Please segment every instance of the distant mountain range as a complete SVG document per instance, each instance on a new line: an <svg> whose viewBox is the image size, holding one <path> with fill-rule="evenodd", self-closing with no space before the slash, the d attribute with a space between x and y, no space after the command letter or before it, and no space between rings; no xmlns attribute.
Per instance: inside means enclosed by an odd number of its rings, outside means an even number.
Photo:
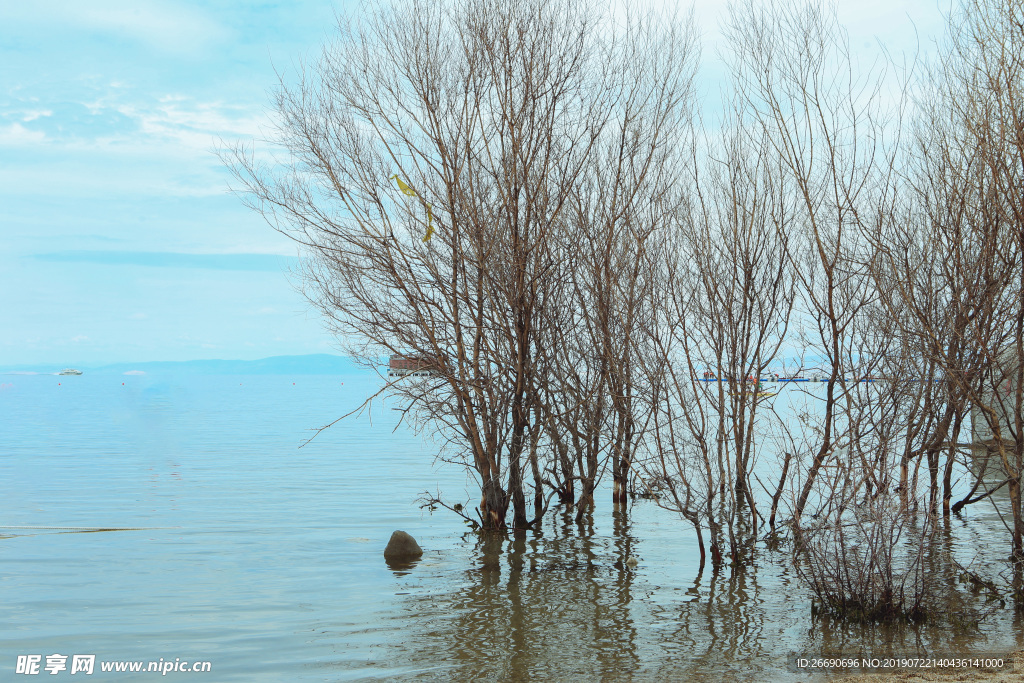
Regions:
<svg viewBox="0 0 1024 683"><path fill-rule="evenodd" d="M135 363L119 363L100 366L79 365L73 366L87 374L243 374L247 375L278 374L288 375L305 374L347 374L364 370L350 358L326 354L314 354L295 356L277 356L251 361L229 360L158 361ZM28 373L51 374L59 372L63 367L39 365L0 368L0 373Z"/></svg>

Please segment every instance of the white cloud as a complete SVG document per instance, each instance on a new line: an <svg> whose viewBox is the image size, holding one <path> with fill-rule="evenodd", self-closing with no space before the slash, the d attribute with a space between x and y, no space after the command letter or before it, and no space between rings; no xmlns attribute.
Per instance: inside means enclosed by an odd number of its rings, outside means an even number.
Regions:
<svg viewBox="0 0 1024 683"><path fill-rule="evenodd" d="M198 9L172 2L149 1L144 3L133 0L90 0L86 2L69 2L58 0L35 0L30 3L3 3L0 7L0 23L11 29L26 24L64 25L80 31L92 31L134 40L163 52L179 54L193 54L199 49L227 38L229 31Z"/></svg>
<svg viewBox="0 0 1024 683"><path fill-rule="evenodd" d="M26 128L19 123L14 123L7 126L0 126L0 146L22 146L37 145L46 142L47 138L46 134L40 131L36 131Z"/></svg>
<svg viewBox="0 0 1024 683"><path fill-rule="evenodd" d="M79 343L88 341L89 337L85 335L76 335L69 340L74 343Z"/></svg>
<svg viewBox="0 0 1024 683"><path fill-rule="evenodd" d="M262 136L261 129L269 125L260 109L217 101L203 101L180 94L165 94L159 97L144 96L135 89L126 88L105 92L101 97L77 103L69 113L60 107L46 108L29 106L24 96L13 106L0 109L0 146L30 148L45 145L48 151L67 153L64 158L87 159L92 166L101 161L109 169L101 176L78 175L71 181L74 187L98 181L104 191L123 177L129 185L146 185L146 190L168 196L207 197L225 194L228 190L227 175L220 161L212 152L225 141ZM51 176L60 170L50 167L46 173ZM16 171L21 177L27 170L23 168ZM24 121L35 121L30 128Z"/></svg>
<svg viewBox="0 0 1024 683"><path fill-rule="evenodd" d="M39 118L52 116L53 112L52 110L30 110L22 112L22 122L30 122Z"/></svg>
<svg viewBox="0 0 1024 683"><path fill-rule="evenodd" d="M137 121L142 133L149 138L170 140L193 150L208 151L216 142L219 137L228 136L233 137L258 135L265 120L245 108L216 102L197 102L181 97L164 97L155 105L134 104L117 106L116 110L121 114Z"/></svg>
<svg viewBox="0 0 1024 683"><path fill-rule="evenodd" d="M260 109L215 101L201 101L179 94L165 94L156 99L142 99L129 89L116 92L109 92L97 100L79 103L95 116L119 115L134 122L134 128L86 140L68 141L70 146L87 146L104 147L129 145L135 148L145 147L151 149L161 144L171 143L173 149L167 150L177 156L199 152L206 156L223 139L249 138L264 135L271 123Z"/></svg>

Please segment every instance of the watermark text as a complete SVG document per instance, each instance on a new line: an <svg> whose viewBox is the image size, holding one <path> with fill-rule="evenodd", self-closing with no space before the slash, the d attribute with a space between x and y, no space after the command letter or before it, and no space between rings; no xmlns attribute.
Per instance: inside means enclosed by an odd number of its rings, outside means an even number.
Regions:
<svg viewBox="0 0 1024 683"><path fill-rule="evenodd" d="M63 673L70 675L80 674L91 675L97 671L108 672L154 673L162 675L170 673L203 673L212 671L212 662L183 660L179 657L172 660L163 658L153 661L132 661L104 660L98 661L95 654L80 654L66 655L56 653L48 655L36 654L17 655L14 673L24 675L35 675L44 674L55 675Z"/></svg>

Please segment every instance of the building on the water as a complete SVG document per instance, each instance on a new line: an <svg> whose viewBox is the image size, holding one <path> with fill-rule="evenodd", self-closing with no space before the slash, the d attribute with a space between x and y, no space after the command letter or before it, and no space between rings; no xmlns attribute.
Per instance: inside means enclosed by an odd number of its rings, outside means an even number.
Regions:
<svg viewBox="0 0 1024 683"><path fill-rule="evenodd" d="M413 356L398 354L390 356L389 362L388 377L416 376L429 376L433 374L434 365L430 360L420 356Z"/></svg>

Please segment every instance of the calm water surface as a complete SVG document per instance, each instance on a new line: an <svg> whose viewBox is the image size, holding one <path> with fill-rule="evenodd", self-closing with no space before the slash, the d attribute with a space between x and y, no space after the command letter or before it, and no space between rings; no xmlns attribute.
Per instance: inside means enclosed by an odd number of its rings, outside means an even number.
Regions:
<svg viewBox="0 0 1024 683"><path fill-rule="evenodd" d="M810 619L810 602L780 554L761 551L755 570L700 574L695 540L686 523L649 502L638 500L628 521L612 511L608 492L590 524L580 527L556 512L541 531L508 538L478 539L447 512L423 513L416 500L426 490L470 504L475 486L462 472L433 464L431 444L395 426L399 414L377 403L372 415L345 420L299 450L310 429L332 421L374 392L380 380L358 376L87 376L0 376L0 588L0 680L13 679L18 654L95 654L98 661L211 661L211 674L168 673L169 678L222 681L477 680L579 680L634 681L810 680L789 669L793 655L1003 652L1021 646L1010 610L996 610L969 634L931 626L899 630L841 628ZM953 527L946 541L964 561L981 545L1006 542L990 508L979 508ZM413 533L426 552L412 567L388 568L381 550L395 528ZM91 680L153 680L154 674L102 673L97 669ZM89 533L21 527L144 528ZM634 570L623 563L631 555L641 560Z"/></svg>

